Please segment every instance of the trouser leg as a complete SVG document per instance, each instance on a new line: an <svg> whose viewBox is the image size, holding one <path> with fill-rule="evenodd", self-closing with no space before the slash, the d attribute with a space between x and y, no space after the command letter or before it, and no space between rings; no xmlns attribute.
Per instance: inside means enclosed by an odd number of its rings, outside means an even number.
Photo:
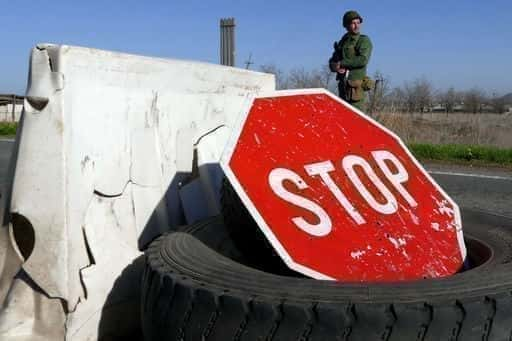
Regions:
<svg viewBox="0 0 512 341"><path fill-rule="evenodd" d="M340 98L346 101L347 101L346 93L344 83L345 82L341 81L339 82L338 83L338 93Z"/></svg>

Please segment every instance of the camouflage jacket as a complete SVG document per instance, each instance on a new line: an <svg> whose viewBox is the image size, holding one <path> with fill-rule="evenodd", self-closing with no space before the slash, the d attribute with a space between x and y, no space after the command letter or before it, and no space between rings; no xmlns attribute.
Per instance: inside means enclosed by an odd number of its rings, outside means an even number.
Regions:
<svg viewBox="0 0 512 341"><path fill-rule="evenodd" d="M329 61L330 65L337 62L341 62L341 66L349 70L349 80L361 80L367 75L367 67L372 51L372 44L368 36L361 34L351 35L353 34L346 33L337 44L335 42L335 49L333 54ZM331 66L331 71L336 71L332 68Z"/></svg>

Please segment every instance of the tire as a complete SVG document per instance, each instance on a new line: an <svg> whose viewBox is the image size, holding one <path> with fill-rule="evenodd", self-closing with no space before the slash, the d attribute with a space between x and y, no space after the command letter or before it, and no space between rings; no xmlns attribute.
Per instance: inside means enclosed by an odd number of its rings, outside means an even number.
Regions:
<svg viewBox="0 0 512 341"><path fill-rule="evenodd" d="M512 329L512 219L474 211L462 211L469 257L476 267L447 278L404 283L374 284L343 283L274 275L244 265L220 254L214 248L226 243L213 242L208 238L224 228L220 217L187 227L184 231L162 236L153 242L146 252L146 267L143 278L142 318L144 335L147 340L511 340Z"/></svg>

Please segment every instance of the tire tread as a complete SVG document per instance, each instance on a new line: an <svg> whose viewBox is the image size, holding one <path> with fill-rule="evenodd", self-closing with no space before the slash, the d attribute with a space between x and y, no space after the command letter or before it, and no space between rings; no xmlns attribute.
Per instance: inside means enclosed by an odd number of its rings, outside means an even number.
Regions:
<svg viewBox="0 0 512 341"><path fill-rule="evenodd" d="M146 253L146 268L143 274L142 315L144 337L148 340L227 340L240 341L267 340L271 341L286 340L316 341L323 340L503 340L512 339L512 292L505 284L504 290L491 285L485 293L468 295L460 294L472 291L471 282L464 286L459 286L451 299L445 294L445 289L439 286L443 293L439 298L433 295L417 300L409 290L406 294L415 299L403 300L395 299L377 300L384 289L380 287L367 292L367 298L357 290L354 295L335 297L337 292L319 285L320 281L308 281L266 274L245 268L233 261L231 276L226 275L224 284L212 284L210 276L218 276L218 269L198 267L222 256L213 252L192 236L177 232L160 237L151 244ZM193 225L184 230L202 233L203 243L209 234L206 230L210 224L219 224L218 219ZM232 286L237 276L252 276L247 288L243 290ZM228 258L218 258L221 264L231 264ZM259 291L250 288L265 288L273 283L274 287ZM293 284L297 293L287 287ZM299 281L304 284L295 285Z"/></svg>

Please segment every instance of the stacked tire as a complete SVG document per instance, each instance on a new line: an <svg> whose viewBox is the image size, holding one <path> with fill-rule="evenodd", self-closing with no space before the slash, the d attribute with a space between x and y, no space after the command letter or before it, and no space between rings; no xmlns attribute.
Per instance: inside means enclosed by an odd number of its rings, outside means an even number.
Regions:
<svg viewBox="0 0 512 341"><path fill-rule="evenodd" d="M512 340L512 219L483 212L466 210L462 212L469 268L448 278L410 282L378 284L368 283L344 283L310 279L283 268L263 238L258 237L255 227L230 187L224 185L224 217L214 217L183 228L179 231L161 236L151 244L146 253L146 267L143 279L142 312L143 332L147 340Z"/></svg>

